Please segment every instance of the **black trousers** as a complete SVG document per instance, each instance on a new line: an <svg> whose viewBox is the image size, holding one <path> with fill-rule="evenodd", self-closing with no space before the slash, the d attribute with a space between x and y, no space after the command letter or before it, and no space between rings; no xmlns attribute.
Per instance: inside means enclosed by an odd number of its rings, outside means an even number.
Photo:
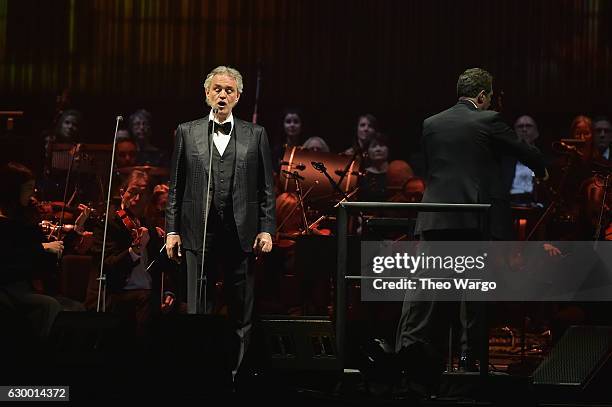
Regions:
<svg viewBox="0 0 612 407"><path fill-rule="evenodd" d="M461 340L462 351L469 352L478 349L481 319L481 310L485 303L465 302L415 301L413 296L410 300L405 300L402 307L402 313L398 325L396 335L396 352L400 352L403 348L407 348L416 343L425 343L433 346L440 355L444 355L447 348L449 327L458 316L462 327ZM431 241L482 241L482 233L477 230L438 230L422 232L422 240Z"/></svg>
<svg viewBox="0 0 612 407"><path fill-rule="evenodd" d="M226 300L229 319L239 340L240 345L236 353L236 366L235 371L239 367L249 342L252 325L252 318L254 302L254 295L253 254L245 252L241 248L233 218L226 215L231 220L223 222L218 216L211 216L207 232L207 237L204 261L204 275L206 279L205 289L200 292L199 280L201 271L202 257L202 251L186 250L187 282L187 293L188 313L193 314L211 313L215 307L214 296L216 284L223 279L224 295Z"/></svg>

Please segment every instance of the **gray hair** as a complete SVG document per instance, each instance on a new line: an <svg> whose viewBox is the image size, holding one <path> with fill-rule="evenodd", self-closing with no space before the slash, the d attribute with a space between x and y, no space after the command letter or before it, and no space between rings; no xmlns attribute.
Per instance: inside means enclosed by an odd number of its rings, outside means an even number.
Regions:
<svg viewBox="0 0 612 407"><path fill-rule="evenodd" d="M236 81L237 85L237 90L240 95L243 91L243 81L242 76L239 71L231 67L225 66L218 66L211 71L206 77L204 84L204 89L207 90L210 88L211 82L213 77L220 74L230 76Z"/></svg>
<svg viewBox="0 0 612 407"><path fill-rule="evenodd" d="M321 152L330 152L330 149L327 143L320 137L314 136L309 138L303 143L302 148L304 149L308 149L312 148L314 144L319 143L321 147Z"/></svg>

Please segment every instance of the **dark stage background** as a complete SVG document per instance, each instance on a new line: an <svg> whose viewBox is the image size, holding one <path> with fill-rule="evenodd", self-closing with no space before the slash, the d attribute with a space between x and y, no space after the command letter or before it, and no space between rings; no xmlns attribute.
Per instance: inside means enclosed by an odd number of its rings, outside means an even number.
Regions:
<svg viewBox="0 0 612 407"><path fill-rule="evenodd" d="M17 109L26 111L17 128L33 165L42 149L41 131L52 122L56 97L66 86L72 90L72 105L83 112L86 120L86 142L111 142L116 114L127 115L142 106L153 113L154 144L171 150L172 129L180 122L203 116L202 84L205 73L221 63L237 67L245 76L245 90L236 114L249 120L253 110L257 71L261 66L262 80L259 121L276 137L279 131L283 106L302 106L306 114L306 136L321 135L337 151L349 146L358 113L374 112L393 141L392 158L405 158L418 150L422 118L454 104L456 76L468 67L482 66L496 75L495 89L504 91L504 113L511 117L526 111L536 116L544 141L566 135L574 114L610 113L612 58L612 2L602 0L488 1L399 1L227 0L223 1L167 0L60 0L56 1L0 0L0 110Z"/></svg>

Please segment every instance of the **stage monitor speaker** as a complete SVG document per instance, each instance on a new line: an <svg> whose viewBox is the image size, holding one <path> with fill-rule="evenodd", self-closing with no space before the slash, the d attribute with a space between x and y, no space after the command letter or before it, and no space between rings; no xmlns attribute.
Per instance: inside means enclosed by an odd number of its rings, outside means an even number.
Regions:
<svg viewBox="0 0 612 407"><path fill-rule="evenodd" d="M533 382L537 385L562 386L566 388L583 389L589 385L600 374L607 374L604 368L612 355L612 327L606 326L571 326L560 339L549 355L533 373Z"/></svg>
<svg viewBox="0 0 612 407"><path fill-rule="evenodd" d="M316 370L333 371L342 370L343 366L337 356L334 329L332 322L326 317L317 318L309 317L274 317L268 316L261 319L259 326L260 335L263 335L263 344L267 358L264 363L272 369L297 370Z"/></svg>

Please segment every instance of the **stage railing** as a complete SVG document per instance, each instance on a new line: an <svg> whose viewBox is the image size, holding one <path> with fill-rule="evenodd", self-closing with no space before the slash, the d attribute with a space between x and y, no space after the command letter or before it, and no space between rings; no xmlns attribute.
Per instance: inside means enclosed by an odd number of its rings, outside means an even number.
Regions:
<svg viewBox="0 0 612 407"><path fill-rule="evenodd" d="M485 237L489 235L489 214L490 204L457 204L435 203L401 203L379 202L343 202L338 206L337 217L337 266L335 316L335 330L337 353L341 366L345 366L346 317L346 279L361 279L361 276L347 276L348 244L348 214L356 211L377 210L400 210L422 212L475 212L480 214L480 229ZM488 373L488 334L485 322L483 320L483 343L480 352L480 374L485 377Z"/></svg>

